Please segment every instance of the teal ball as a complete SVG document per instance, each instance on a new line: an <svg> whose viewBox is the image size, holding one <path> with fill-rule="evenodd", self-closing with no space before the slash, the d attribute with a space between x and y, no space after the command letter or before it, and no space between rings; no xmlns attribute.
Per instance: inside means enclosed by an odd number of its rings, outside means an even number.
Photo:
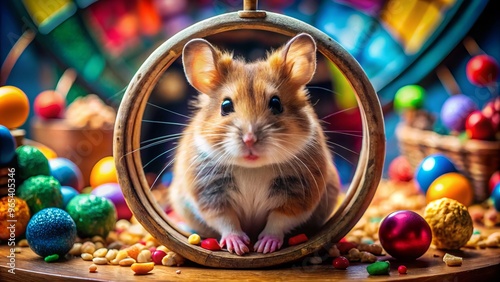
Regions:
<svg viewBox="0 0 500 282"><path fill-rule="evenodd" d="M117 213L114 204L109 200L103 197L97 196L90 194L81 194L76 196L70 201L66 207L66 210L76 223L78 235L83 238L88 237L92 237L97 235L106 238L109 232L113 229L117 219Z"/></svg>
<svg viewBox="0 0 500 282"><path fill-rule="evenodd" d="M57 208L46 208L34 215L29 222L26 231L26 238L31 249L39 256L44 257L55 254L63 257L72 247L77 237L76 225L70 215L64 210Z"/></svg>
<svg viewBox="0 0 500 282"><path fill-rule="evenodd" d="M70 200L79 194L79 192L75 189L73 187L67 186L61 186L61 192L63 199L63 207L66 207Z"/></svg>

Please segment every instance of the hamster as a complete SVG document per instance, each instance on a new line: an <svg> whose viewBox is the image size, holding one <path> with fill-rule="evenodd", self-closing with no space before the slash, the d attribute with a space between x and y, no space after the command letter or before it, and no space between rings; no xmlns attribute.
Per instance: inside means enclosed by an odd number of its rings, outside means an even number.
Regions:
<svg viewBox="0 0 500 282"><path fill-rule="evenodd" d="M220 238L219 244L233 254L242 255L251 251L250 243L254 242L253 251L264 253L274 252L282 247L285 234L297 228L319 228L327 221L334 211L340 186L338 174L333 164L332 157L326 143L326 138L309 98L305 85L312 79L316 68L316 43L310 35L301 33L280 48L268 54L266 59L249 63L219 50L203 39L193 39L184 46L182 57L184 69L188 81L199 93L195 103L196 108L193 116L183 133L176 150L173 168L173 180L168 190L169 206L185 220L186 224L201 236Z"/></svg>

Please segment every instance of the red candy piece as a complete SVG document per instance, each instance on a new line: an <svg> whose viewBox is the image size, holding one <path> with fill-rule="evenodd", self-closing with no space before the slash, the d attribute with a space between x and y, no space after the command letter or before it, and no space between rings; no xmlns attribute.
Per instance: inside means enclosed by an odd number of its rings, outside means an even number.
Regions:
<svg viewBox="0 0 500 282"><path fill-rule="evenodd" d="M356 245L350 242L339 242L338 244L337 242L337 247L341 254L347 254L351 249L356 248Z"/></svg>
<svg viewBox="0 0 500 282"><path fill-rule="evenodd" d="M407 274L407 267L403 265L400 265L398 268L398 273L401 274Z"/></svg>
<svg viewBox="0 0 500 282"><path fill-rule="evenodd" d="M208 239L204 239L201 243L201 247L205 249L213 251L217 251L221 250L221 248L217 240L213 238L206 238Z"/></svg>
<svg viewBox="0 0 500 282"><path fill-rule="evenodd" d="M342 256L338 256L340 257L335 258L332 263L334 268L336 269L340 269L345 270L349 265L349 260L346 258Z"/></svg>
<svg viewBox="0 0 500 282"><path fill-rule="evenodd" d="M308 237L304 234L300 234L289 238L288 243L290 246L297 245L304 242L308 241Z"/></svg>
<svg viewBox="0 0 500 282"><path fill-rule="evenodd" d="M152 258L153 262L157 265L162 265L162 260L166 255L167 254L163 251L161 250L157 250L152 253Z"/></svg>

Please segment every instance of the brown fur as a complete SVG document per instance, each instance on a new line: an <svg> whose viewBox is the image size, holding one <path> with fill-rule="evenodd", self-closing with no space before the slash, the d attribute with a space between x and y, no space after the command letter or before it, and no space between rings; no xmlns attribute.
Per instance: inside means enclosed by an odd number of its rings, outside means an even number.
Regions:
<svg viewBox="0 0 500 282"><path fill-rule="evenodd" d="M305 85L312 77L315 69L315 45L310 36L299 35L283 47L269 54L266 60L249 63L233 58L231 54L221 52L202 39L186 44L183 57L187 78L194 87L200 91L196 112L181 138L175 159L174 180L169 190L172 208L183 217L188 225L203 236L235 234L243 238L244 234L255 235L260 233L259 240L265 235L272 235L282 239L283 235L302 224L318 227L326 221L334 209L339 187L338 177L319 121L309 101ZM247 164L236 152L247 150L239 138L250 131L257 136L254 152L258 154L263 165ZM284 109L282 114L273 114L268 107L272 96L278 96ZM227 98L232 99L235 111L225 116L221 115L221 103ZM272 218L282 218L291 222L279 230L273 229ZM252 186L252 179L246 179L254 174L256 183L269 177L267 187ZM228 153L226 142L232 142ZM216 163L223 154L224 160L220 163ZM259 199L270 203L256 203ZM220 226L226 223L232 226Z"/></svg>

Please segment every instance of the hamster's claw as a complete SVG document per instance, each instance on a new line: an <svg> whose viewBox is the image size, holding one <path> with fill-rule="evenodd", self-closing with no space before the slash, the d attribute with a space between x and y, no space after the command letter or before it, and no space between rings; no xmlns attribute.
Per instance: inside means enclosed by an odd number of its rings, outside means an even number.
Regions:
<svg viewBox="0 0 500 282"><path fill-rule="evenodd" d="M222 249L225 246L227 246L227 250L231 253L235 253L238 255L244 255L244 254L249 252L250 251L247 245L251 242L250 241L249 237L245 234L241 235L235 234L230 234L225 236L221 238L220 245Z"/></svg>
<svg viewBox="0 0 500 282"><path fill-rule="evenodd" d="M260 252L265 254L267 253L271 253L281 248L283 242L282 238L279 237L274 235L264 235L255 243L254 248L255 252Z"/></svg>

